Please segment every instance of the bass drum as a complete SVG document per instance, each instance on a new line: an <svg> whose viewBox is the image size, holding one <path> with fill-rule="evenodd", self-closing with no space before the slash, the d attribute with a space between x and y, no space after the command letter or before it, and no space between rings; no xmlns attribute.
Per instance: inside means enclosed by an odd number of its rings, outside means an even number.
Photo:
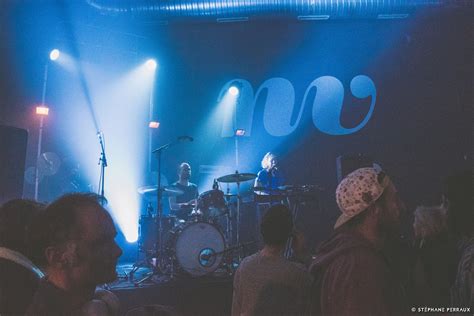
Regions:
<svg viewBox="0 0 474 316"><path fill-rule="evenodd" d="M197 222L193 223L189 223L178 229L174 234L174 254L180 268L193 276L202 276L214 272L219 266L223 259L223 252L225 248L225 240L223 235L217 227L211 224L204 222Z"/></svg>

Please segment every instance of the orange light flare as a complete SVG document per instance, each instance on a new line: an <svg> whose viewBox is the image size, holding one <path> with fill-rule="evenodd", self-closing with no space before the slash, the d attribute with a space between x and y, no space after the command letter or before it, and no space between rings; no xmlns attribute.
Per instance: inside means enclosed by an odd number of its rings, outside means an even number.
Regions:
<svg viewBox="0 0 474 316"><path fill-rule="evenodd" d="M148 127L149 125L149 128L155 129L159 128L160 123L156 121L150 121Z"/></svg>
<svg viewBox="0 0 474 316"><path fill-rule="evenodd" d="M42 116L48 116L49 114L49 108L45 106L41 105L42 106L37 106L36 109L36 114Z"/></svg>

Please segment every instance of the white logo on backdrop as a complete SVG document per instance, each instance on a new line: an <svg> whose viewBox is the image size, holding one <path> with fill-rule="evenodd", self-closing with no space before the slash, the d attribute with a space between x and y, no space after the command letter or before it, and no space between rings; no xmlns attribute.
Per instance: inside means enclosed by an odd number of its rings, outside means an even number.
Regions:
<svg viewBox="0 0 474 316"><path fill-rule="evenodd" d="M221 90L219 100L221 100L233 84L240 88L238 105L234 111L228 111L223 121L221 137L233 137L235 129L245 129L245 136L250 136L257 100L264 98L263 122L265 130L272 136L286 136L292 133L299 125L309 93L314 87L316 91L312 104L312 119L315 127L325 134L334 135L346 135L354 133L363 128L371 118L376 102L376 88L372 79L364 75L357 75L350 81L350 91L354 97L361 99L371 98L369 110L365 116L355 127L347 128L341 125L341 116L344 100L344 87L340 80L332 76L321 76L310 83L305 92L301 105L296 108L295 99L295 90L291 82L284 78L277 77L266 80L259 88L255 94L252 85L245 79L235 79L226 83ZM292 123L292 115L297 117Z"/></svg>

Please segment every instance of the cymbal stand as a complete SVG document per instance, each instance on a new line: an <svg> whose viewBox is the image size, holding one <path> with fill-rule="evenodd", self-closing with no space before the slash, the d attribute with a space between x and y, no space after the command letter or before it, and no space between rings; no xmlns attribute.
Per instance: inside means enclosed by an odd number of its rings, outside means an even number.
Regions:
<svg viewBox="0 0 474 316"><path fill-rule="evenodd" d="M232 209L233 208L229 207L230 202L230 197L226 197L226 205L227 209L226 220L226 235L227 243L229 244L231 243L233 238L232 220L233 212L232 214ZM227 194L231 193L230 192L230 189L228 183L227 185Z"/></svg>
<svg viewBox="0 0 474 316"><path fill-rule="evenodd" d="M236 217L236 244L239 245L240 243L240 219L241 221L240 214L240 206L241 202L240 189L240 182L238 181L236 182L237 186L237 198ZM241 261L241 251L239 251L238 254L238 258L239 264ZM235 173L238 174L238 173L237 169Z"/></svg>

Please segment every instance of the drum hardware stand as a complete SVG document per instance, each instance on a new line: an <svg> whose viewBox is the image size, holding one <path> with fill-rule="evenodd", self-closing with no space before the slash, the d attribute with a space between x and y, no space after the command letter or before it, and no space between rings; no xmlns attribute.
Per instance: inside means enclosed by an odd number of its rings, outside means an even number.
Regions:
<svg viewBox="0 0 474 316"><path fill-rule="evenodd" d="M291 203L290 197L288 195L286 199L289 206L291 206L292 212L293 225L295 225L297 219L299 207L301 202L300 203L299 198L295 203ZM293 242L293 236L290 236L287 241L284 253L285 258L289 259L293 254L292 244Z"/></svg>
<svg viewBox="0 0 474 316"><path fill-rule="evenodd" d="M226 197L227 203L227 209L228 207L227 213L227 217L226 221L227 227L226 231L227 235L227 242L230 244L232 242L233 238L233 230L232 226L233 220L232 216L233 216L231 207L229 207L230 201L230 188L228 182L227 185L227 194L228 196Z"/></svg>
<svg viewBox="0 0 474 316"><path fill-rule="evenodd" d="M240 203L241 199L240 192L240 182L237 182L237 199L236 218L237 216L236 223L236 244L239 245L240 243ZM241 258L241 253L239 250L238 255L238 261L240 264ZM237 169L235 173L238 174L238 170Z"/></svg>
<svg viewBox="0 0 474 316"><path fill-rule="evenodd" d="M232 212L230 208L228 207L227 206L226 223L226 232L227 242L230 243L230 240L231 242L233 232L232 227Z"/></svg>
<svg viewBox="0 0 474 316"><path fill-rule="evenodd" d="M312 186L305 185L303 187L302 185L303 191L303 193L298 193L294 195L294 202L290 199L291 195L287 195L286 201L287 200L288 205L292 211L292 215L294 226L298 217L298 212L301 205L307 201L304 200L305 196L304 194L306 191L307 187L311 187ZM292 242L293 244L293 236L290 236L290 237L287 242L284 254L285 258L290 259L293 255ZM321 200L318 196L317 201L318 199L318 208L321 209ZM317 191L321 191L321 188L316 187Z"/></svg>
<svg viewBox="0 0 474 316"><path fill-rule="evenodd" d="M236 220L235 234L236 236L235 240L235 244L240 245L240 238L241 206L241 200L242 198L240 194L240 183L254 179L258 176L250 173L240 173L236 169L235 173L223 176L217 179L218 182L231 183L237 183L237 195L236 193L237 201L236 212L235 216ZM241 253L239 253L238 257L239 263L241 259ZM228 185L227 190L229 194L229 187ZM233 221L234 217L231 217L233 223ZM233 237L232 235L232 240L234 240ZM233 226L232 222L231 226Z"/></svg>
<svg viewBox="0 0 474 316"><path fill-rule="evenodd" d="M127 275L127 279L131 282L133 282L134 278L134 274L142 267L144 267L148 268L152 270L156 269L156 266L152 263L149 261L153 259L152 256L153 256L150 252L146 250L144 251L145 255L145 257L143 260L139 261L140 253L140 249L137 254L137 258L135 263L133 264L132 269ZM153 212L153 208L151 204L152 203L148 203L147 209L147 213L148 217L152 217ZM147 275L143 278L136 282L134 282L135 287L136 286L145 281L149 279L148 275L151 273L147 273ZM156 248L154 251L155 255L156 253ZM150 277L153 276L152 274Z"/></svg>

